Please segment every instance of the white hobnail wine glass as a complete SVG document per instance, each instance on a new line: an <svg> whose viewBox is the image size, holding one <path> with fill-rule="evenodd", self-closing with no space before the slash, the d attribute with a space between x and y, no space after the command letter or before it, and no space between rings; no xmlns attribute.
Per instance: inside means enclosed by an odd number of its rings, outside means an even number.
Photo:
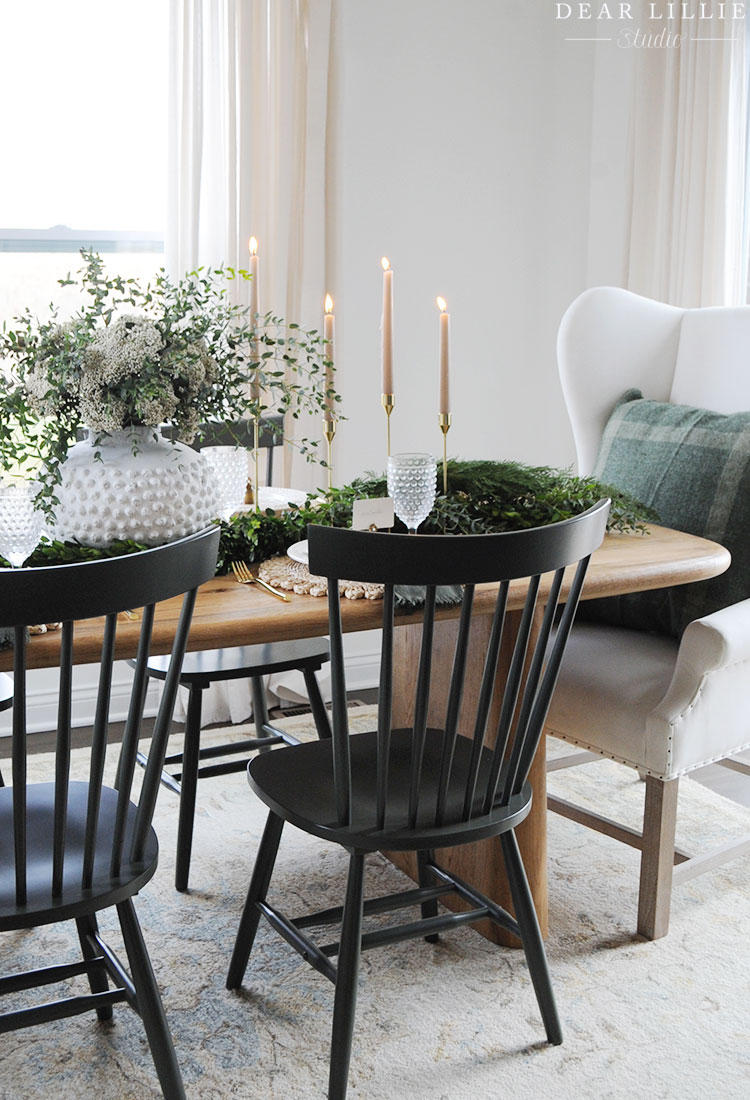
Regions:
<svg viewBox="0 0 750 1100"><path fill-rule="evenodd" d="M234 446L213 446L202 448L201 453L207 461L211 474L211 486L215 495L217 514L221 519L228 521L234 513L244 505L248 476L248 451Z"/></svg>
<svg viewBox="0 0 750 1100"><path fill-rule="evenodd" d="M406 526L410 534L415 534L418 527L430 513L434 504L436 493L437 464L434 456L424 453L400 453L388 457L387 472L387 480L388 492L393 501L394 511Z"/></svg>
<svg viewBox="0 0 750 1100"><path fill-rule="evenodd" d="M0 554L15 568L21 567L38 544L41 538L45 524L44 514L34 506L40 487L39 482L19 480L0 484Z"/></svg>

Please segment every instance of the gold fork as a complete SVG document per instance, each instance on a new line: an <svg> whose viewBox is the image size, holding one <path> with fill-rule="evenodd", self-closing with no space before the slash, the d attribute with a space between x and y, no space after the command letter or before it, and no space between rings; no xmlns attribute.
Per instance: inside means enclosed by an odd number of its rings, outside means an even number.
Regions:
<svg viewBox="0 0 750 1100"><path fill-rule="evenodd" d="M285 602L290 602L290 598L286 593L274 588L262 579L252 574L246 564L242 562L232 562L231 565L232 570L238 582L242 584L258 584L268 592Z"/></svg>

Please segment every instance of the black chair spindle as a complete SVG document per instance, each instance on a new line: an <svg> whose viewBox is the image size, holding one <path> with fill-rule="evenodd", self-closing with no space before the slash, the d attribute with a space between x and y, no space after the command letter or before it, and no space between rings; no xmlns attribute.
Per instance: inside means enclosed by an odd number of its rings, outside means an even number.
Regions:
<svg viewBox="0 0 750 1100"><path fill-rule="evenodd" d="M12 790L15 863L16 902L20 906L25 905L27 898L27 858L26 783L27 771L26 750L26 626L15 626L14 637L14 697L12 731Z"/></svg>
<svg viewBox="0 0 750 1100"><path fill-rule="evenodd" d="M579 562L569 591L556 635L554 644L547 656L544 685L535 702L535 710L532 716L533 737L527 739L522 752L518 773L515 782L514 793L518 793L526 780L544 730L544 722L547 715L568 639L573 623L590 558L589 554Z"/></svg>
<svg viewBox="0 0 750 1100"><path fill-rule="evenodd" d="M409 789L409 806L408 817L411 829L415 827L417 820L427 723L432 667L432 648L434 633L436 601L436 585L427 585L425 591L425 598L422 628L422 639L417 677L412 735L411 770Z"/></svg>
<svg viewBox="0 0 750 1100"><path fill-rule="evenodd" d="M133 682L114 785L118 793L110 869L111 877L116 878L120 872L124 851L125 830L135 771L139 737L145 706L148 680L146 666L149 656L155 611L154 604L143 607Z"/></svg>
<svg viewBox="0 0 750 1100"><path fill-rule="evenodd" d="M394 610L395 595L393 585L386 585L384 589L383 604L382 635L378 705L378 724L376 816L377 828L382 830L385 826L385 815L387 800L393 701L393 674Z"/></svg>
<svg viewBox="0 0 750 1100"><path fill-rule="evenodd" d="M88 802L82 876L82 884L85 889L92 887L99 815L107 745L108 719L110 705L117 618L116 614L106 616L100 663L100 669L94 721L92 734Z"/></svg>
<svg viewBox="0 0 750 1100"><path fill-rule="evenodd" d="M60 643L60 672L55 760L55 796L53 850L52 897L59 897L62 893L65 847L65 829L67 821L72 732L72 676L74 623L68 621L62 624Z"/></svg>
<svg viewBox="0 0 750 1100"><path fill-rule="evenodd" d="M197 592L193 589L185 594L172 649L170 664L152 733L151 748L135 817L131 855L133 862L138 863L143 859L145 846L150 830L160 784L170 726L179 684L182 658L184 654Z"/></svg>
<svg viewBox="0 0 750 1100"><path fill-rule="evenodd" d="M336 820L341 825L348 825L350 821L351 805L351 769L344 663L339 584L337 578L328 578L329 625L331 642L331 666L332 696L333 778L336 795Z"/></svg>

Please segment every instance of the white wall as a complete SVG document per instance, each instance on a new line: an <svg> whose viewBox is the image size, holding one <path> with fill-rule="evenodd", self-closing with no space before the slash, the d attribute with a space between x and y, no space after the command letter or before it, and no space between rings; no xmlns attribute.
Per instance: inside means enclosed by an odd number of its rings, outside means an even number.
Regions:
<svg viewBox="0 0 750 1100"><path fill-rule="evenodd" d="M336 439L336 480L341 482L366 469L384 467L385 437L379 365L381 293L380 256L388 255L395 270L395 410L392 421L394 450L442 448L437 421L437 293L447 298L452 319L453 419L448 451L455 456L499 458L567 465L575 458L556 375L555 342L560 316L587 282L593 83L597 45L565 43L552 4L511 0L347 0L340 5L338 35L343 57L338 135L338 236L332 284L337 306L337 363L346 416Z"/></svg>
<svg viewBox="0 0 750 1100"><path fill-rule="evenodd" d="M336 234L330 282L337 313L336 355L345 416L335 439L336 482L385 465L385 425L380 403L381 255L388 255L395 270L395 386L397 403L393 418L393 450L442 448L437 421L437 293L447 298L452 318L452 425L448 452L459 457L509 458L563 466L574 463L574 451L557 379L555 349L557 326L568 303L589 284L621 281L624 260L623 221L629 191L624 171L627 130L629 57L602 44L565 42L567 28L554 20L554 3L534 0L339 0L336 33L341 56L340 97L337 107ZM347 639L359 688L377 675L377 639L368 634ZM47 683L41 684L37 728L48 725ZM89 680L81 684L81 705L91 704Z"/></svg>

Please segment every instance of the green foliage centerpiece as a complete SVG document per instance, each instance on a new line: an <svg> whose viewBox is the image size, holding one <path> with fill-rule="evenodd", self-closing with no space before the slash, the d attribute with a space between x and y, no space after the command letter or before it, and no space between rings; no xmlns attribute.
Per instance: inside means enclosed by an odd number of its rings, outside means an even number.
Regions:
<svg viewBox="0 0 750 1100"><path fill-rule="evenodd" d="M30 469L41 483L40 505L52 515L63 462L84 427L100 442L109 434L129 430L137 450L138 429L171 426L175 438L191 442L202 422L254 419L266 412L320 413L326 401L325 342L316 330L307 331L269 313L259 319L232 299L233 286L250 277L244 270L202 268L175 281L162 270L150 283L107 275L99 255L84 250L82 270L59 281L80 288L84 304L73 317L62 322L54 309L43 322L26 311L0 333L0 355L5 369L0 377L0 469L7 472ZM305 438L296 441L302 452L312 456L315 444Z"/></svg>
<svg viewBox="0 0 750 1100"><path fill-rule="evenodd" d="M648 522L658 520L656 514L629 495L589 477L578 477L567 471L506 461L476 460L447 462L447 492L437 497L433 511L419 527L423 534L480 534L522 529L560 521L585 510L604 497L611 497L609 530L644 533ZM367 474L345 486L309 495L306 503L280 515L269 513L241 513L222 525L219 571L226 571L233 560L260 561L282 553L294 542L304 538L308 523L345 527L351 526L353 505L357 499L387 496L385 474ZM405 533L406 527L396 518L394 530Z"/></svg>

